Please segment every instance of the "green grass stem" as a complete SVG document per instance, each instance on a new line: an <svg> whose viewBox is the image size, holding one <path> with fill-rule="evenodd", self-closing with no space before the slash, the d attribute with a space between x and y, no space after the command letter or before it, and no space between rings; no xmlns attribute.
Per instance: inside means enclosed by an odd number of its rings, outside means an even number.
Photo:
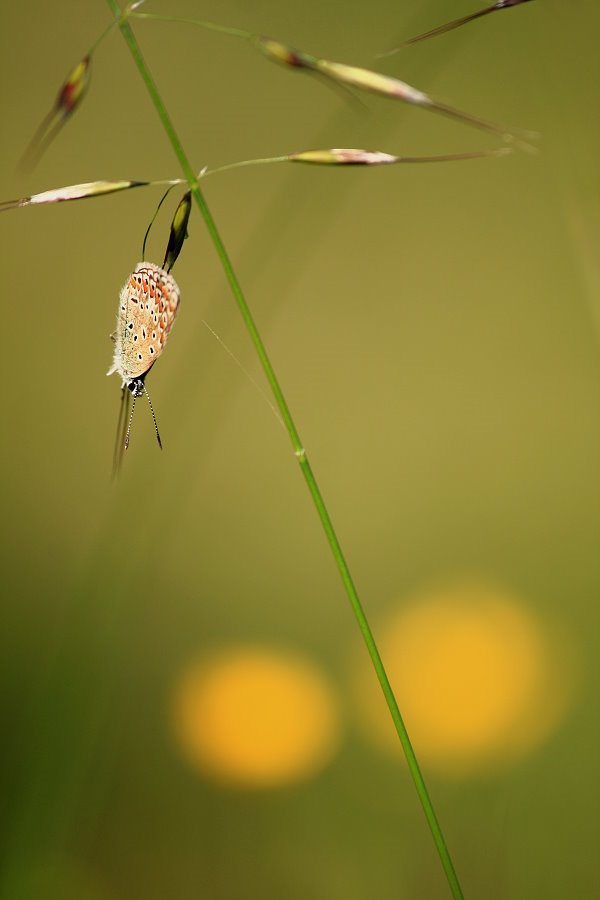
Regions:
<svg viewBox="0 0 600 900"><path fill-rule="evenodd" d="M107 0L150 96L186 178L195 201L204 220L266 376L321 522L389 709L432 835L440 856L448 882L455 900L463 900L463 894L445 841L396 700L347 564L309 461L280 386L214 221L198 185L197 178L178 137L126 17L122 12L116 0Z"/></svg>

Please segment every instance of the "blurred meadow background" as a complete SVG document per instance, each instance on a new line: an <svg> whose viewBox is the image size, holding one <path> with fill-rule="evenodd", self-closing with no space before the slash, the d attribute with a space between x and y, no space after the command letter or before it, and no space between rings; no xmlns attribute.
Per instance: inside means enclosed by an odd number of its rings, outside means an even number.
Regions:
<svg viewBox="0 0 600 900"><path fill-rule="evenodd" d="M339 169L284 165L232 171L201 184L258 324L314 468L389 672L466 896L490 899L600 897L598 846L600 415L599 7L596 0L541 0L499 13L375 63L377 52L478 7L477 0L351 3L148 0L144 11L204 18L271 36L319 56L377 68L484 119L540 132L539 153L434 165ZM135 265L161 190L148 188L83 202L4 212L0 216L3 289L1 498L2 622L2 785L0 895L4 900L204 898L211 900L446 898L450 893L349 605L287 438L257 388L203 325L205 319L259 385L263 376L197 209L175 273L183 299L167 350L147 379L165 449L159 452L146 403L140 401L122 474L110 480L120 392L118 377L107 378L119 291ZM194 167L321 147L362 147L413 156L495 148L497 139L432 113L362 94L359 101L309 75L271 64L246 42L178 24L138 22L132 26ZM68 73L111 20L106 3L5 4L0 43L3 200L95 178L177 178L178 165L120 34L109 35L94 57L90 93L32 174L17 174L18 161ZM174 190L151 231L147 257L160 264L179 194Z"/></svg>

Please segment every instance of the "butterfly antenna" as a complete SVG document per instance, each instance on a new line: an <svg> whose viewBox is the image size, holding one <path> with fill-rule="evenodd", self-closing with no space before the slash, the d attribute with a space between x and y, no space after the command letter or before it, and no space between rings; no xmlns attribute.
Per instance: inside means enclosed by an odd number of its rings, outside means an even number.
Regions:
<svg viewBox="0 0 600 900"><path fill-rule="evenodd" d="M143 390L147 398L151 412L154 423L157 440L160 449L162 450L162 444L160 436L156 418L150 398L149 394L145 385L142 383ZM133 408L132 413L133 415Z"/></svg>
<svg viewBox="0 0 600 900"><path fill-rule="evenodd" d="M125 437L124 446L125 450L127 450L129 445L130 432L135 408L136 400L138 395L134 390L133 395L133 402L131 412Z"/></svg>

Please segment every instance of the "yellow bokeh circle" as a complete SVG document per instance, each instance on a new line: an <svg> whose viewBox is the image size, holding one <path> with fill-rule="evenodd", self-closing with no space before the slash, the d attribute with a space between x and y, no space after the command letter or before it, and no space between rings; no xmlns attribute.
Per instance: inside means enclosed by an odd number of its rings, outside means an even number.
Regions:
<svg viewBox="0 0 600 900"><path fill-rule="evenodd" d="M553 628L532 614L520 600L489 585L469 583L441 587L415 597L388 618L381 631L380 650L403 717L419 759L443 772L457 774L471 772L475 769L498 768L527 754L547 738L562 720L572 695L573 677L572 654ZM361 716L367 734L382 746L397 749L398 740L385 703L381 700L361 665L362 677L357 683Z"/></svg>
<svg viewBox="0 0 600 900"><path fill-rule="evenodd" d="M323 673L308 660L281 650L245 646L223 650L189 664L177 678L173 698L173 717L176 742L189 763L204 774L232 784L253 787L273 787L309 778L319 772L330 760L339 746L340 730L339 705L335 691Z"/></svg>

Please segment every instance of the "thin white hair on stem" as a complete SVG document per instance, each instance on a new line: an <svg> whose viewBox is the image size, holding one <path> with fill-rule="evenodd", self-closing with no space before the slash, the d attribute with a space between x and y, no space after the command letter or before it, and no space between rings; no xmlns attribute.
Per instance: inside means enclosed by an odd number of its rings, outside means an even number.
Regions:
<svg viewBox="0 0 600 900"><path fill-rule="evenodd" d="M259 393L267 405L282 428L285 430L285 425L277 409L263 389L250 374L222 339L206 321L202 318L202 323L218 342L232 360L244 374L248 380Z"/></svg>

